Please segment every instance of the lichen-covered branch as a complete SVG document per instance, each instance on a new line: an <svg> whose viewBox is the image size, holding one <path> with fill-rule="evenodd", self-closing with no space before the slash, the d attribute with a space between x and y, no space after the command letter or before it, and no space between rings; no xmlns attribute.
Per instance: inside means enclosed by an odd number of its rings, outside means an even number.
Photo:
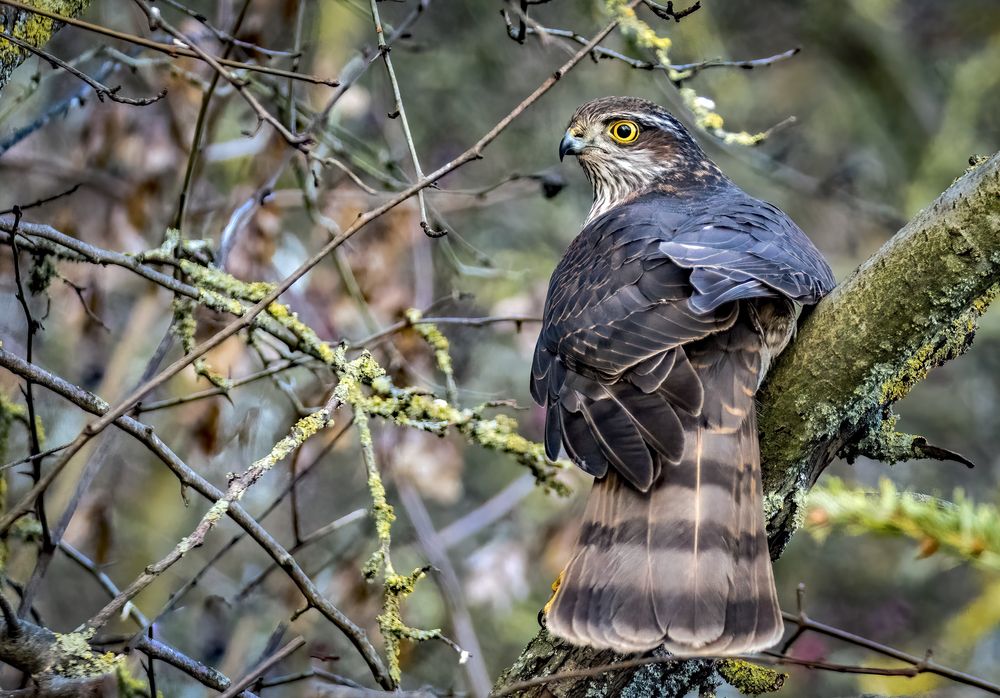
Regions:
<svg viewBox="0 0 1000 698"><path fill-rule="evenodd" d="M8 6L0 5L0 29L34 47L43 47L61 27L61 24L49 18ZM5 86L12 73L32 52L0 38L0 91ZM90 0L28 0L27 4L62 16L77 17L87 6Z"/></svg>
<svg viewBox="0 0 1000 698"><path fill-rule="evenodd" d="M1000 281L1000 157L999 153L961 177L930 206L920 213L825 299L803 325L795 341L776 366L762 392L760 404L761 445L774 551L780 549L792 534L802 513L802 496L836 455L869 455L902 461L909 454L892 443L908 442L898 435L890 408L933 368L962 354L971 344L979 319L998 292Z"/></svg>
<svg viewBox="0 0 1000 698"><path fill-rule="evenodd" d="M802 326L794 343L781 357L760 394L760 433L771 551L777 556L803 520L806 495L822 471L839 454L885 456L900 459L921 455L919 437L906 437L896 432L891 407L935 367L963 353L972 342L978 320L998 292L1000 281L1000 157L999 153L970 170L893 237L885 246L823 300ZM720 679L716 669L702 670L703 662L685 662L673 665L646 667L592 679L581 679L522 693L526 696L608 696L615 695L678 696L700 688L710 691ZM607 655L557 641L542 630L500 681L500 686L577 667L606 662Z"/></svg>
<svg viewBox="0 0 1000 698"><path fill-rule="evenodd" d="M920 557L927 557L941 551L995 572L1000 570L1000 513L995 506L971 501L962 491L957 491L952 501L944 501L924 495L898 491L890 479L882 478L878 492L850 486L838 478L830 478L809 492L806 528L821 541L835 527L842 527L849 533L877 533L906 536L919 544L918 553Z"/></svg>
<svg viewBox="0 0 1000 698"><path fill-rule="evenodd" d="M232 505L240 501L247 490L277 464L319 431L329 425L329 410L324 408L297 421L288 435L276 443L268 454L256 461L242 473L230 473L228 489L203 516L192 533L181 540L170 553L157 563L149 565L139 577L117 595L86 624L85 629L89 637L98 631L144 589L154 582L164 571L181 559L189 552L203 543L206 536L226 515Z"/></svg>
<svg viewBox="0 0 1000 698"><path fill-rule="evenodd" d="M102 696L115 694L126 696L135 695L125 690L115 690L125 688L133 682L121 655L94 649L80 633L60 634L5 612L0 619L0 660L32 676L38 689L37 696ZM5 598L2 604L7 607Z"/></svg>

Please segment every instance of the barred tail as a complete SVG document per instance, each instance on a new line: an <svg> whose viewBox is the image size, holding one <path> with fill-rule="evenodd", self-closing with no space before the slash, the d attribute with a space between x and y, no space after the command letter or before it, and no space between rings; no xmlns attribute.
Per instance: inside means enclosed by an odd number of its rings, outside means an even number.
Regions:
<svg viewBox="0 0 1000 698"><path fill-rule="evenodd" d="M662 464L659 476L648 492L638 491L613 470L593 485L577 546L546 617L549 630L571 642L628 653L646 651L661 645L677 655L731 655L758 651L779 641L783 628L776 596L762 512L762 490L755 415L751 394L740 411L724 405L730 419L711 420L720 426L708 428L702 418L685 418L684 454L679 465ZM740 417L737 427L725 425L735 414Z"/></svg>

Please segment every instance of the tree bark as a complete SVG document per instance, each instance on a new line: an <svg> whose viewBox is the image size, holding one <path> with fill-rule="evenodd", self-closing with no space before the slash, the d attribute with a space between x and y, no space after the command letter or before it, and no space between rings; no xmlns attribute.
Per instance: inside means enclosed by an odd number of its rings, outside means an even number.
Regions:
<svg viewBox="0 0 1000 698"><path fill-rule="evenodd" d="M802 324L795 342L782 356L759 395L761 443L765 488L765 505L772 556L777 558L802 521L804 495L835 456L866 455L889 462L915 458L961 458L920 438L897 432L891 407L934 367L960 355L971 345L978 321L1000 289L1000 152L968 171L825 298ZM522 696L592 697L605 696L682 696L694 689L709 692L723 680L710 662L701 660L649 666L528 688L517 693ZM570 646L541 630L499 680L496 688L561 672L612 663L623 658L610 653Z"/></svg>
<svg viewBox="0 0 1000 698"><path fill-rule="evenodd" d="M45 17L5 5L0 5L0 30L26 42L37 48L44 46L63 25ZM30 52L0 38L0 91L4 87L15 69L29 56ZM87 6L90 0L24 0L24 3L64 16L77 17Z"/></svg>

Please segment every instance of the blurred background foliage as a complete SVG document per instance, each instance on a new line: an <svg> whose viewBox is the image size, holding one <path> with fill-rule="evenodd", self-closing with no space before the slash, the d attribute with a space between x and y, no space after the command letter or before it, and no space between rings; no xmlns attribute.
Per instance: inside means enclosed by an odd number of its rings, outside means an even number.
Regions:
<svg viewBox="0 0 1000 698"><path fill-rule="evenodd" d="M755 148L727 144L699 132L710 155L745 189L784 208L817 243L841 279L966 169L970 157L1000 148L1000 4L993 0L702 1L702 9L677 24L645 17L672 41L673 62L764 57L801 46L798 56L755 70L712 67L684 84L714 103L728 130L758 133L795 116ZM822 481L807 523L818 536L799 534L776 566L779 593L790 610L801 582L810 616L917 654L933 646L937 660L1000 682L1000 580L996 564L1000 494L1000 318L992 312L968 355L932 373L899 407L901 427L969 457L977 468L937 462L835 464ZM284 299L326 340L361 339L399 320L411 306L436 316L538 315L550 272L589 209L590 191L574 162L558 163L557 145L571 112L586 99L614 93L648 97L692 120L666 74L603 59L584 62L487 149L484 158L447 177L427 196L442 239L423 236L413 201L380 219L291 289ZM377 455L398 511L393 553L398 570L418 568L429 559L411 524L424 505L456 571L451 586L442 571L419 583L403 614L410 625L453 632L454 598L469 612L484 669L495 678L537 630L536 615L573 542L587 479L567 470L572 498L543 494L511 458L481 448L375 422ZM0 155L0 208L29 203L79 183L80 190L29 215L100 247L136 253L159 245L173 216L207 71L192 61L157 62L142 54L133 69L119 67L107 81L135 97L169 89L165 100L144 108L98 101L91 95ZM417 147L426 172L464 150L577 49L554 36L512 41L499 11L517 6L493 0L437 0L391 50ZM366 184L362 189L336 165L311 174L294 162L238 234L228 268L243 280L276 280L291 271L334 232L412 177L385 70L376 63L336 105L324 141L329 153ZM35 362L113 402L127 393L170 325L170 297L121 269L62 263L46 294L31 299L46 328L35 345ZM175 479L132 441L108 431L108 459L67 535L121 585L174 546L200 516L203 505L186 507ZM230 397L193 401L144 415L189 464L217 483L267 452L306 406L321 405L333 379L324 370L299 368L233 390ZM230 675L242 675L276 625L301 603L296 591L257 549L243 542L211 569L158 628L163 638ZM215 96L183 234L217 241L232 212L260 187L284 156L286 148L265 126L249 137L255 120L230 88ZM543 416L527 395L527 378L536 325L503 323L483 327L440 325L450 342L459 399L465 407L499 400L529 438L540 439ZM264 523L289 547L307 533L369 504L355 433L332 442L338 428L311 441L292 459L291 470L322 460ZM371 521L357 514L296 556L334 602L375 635L381 594L360 572L375 544ZM300 70L333 77L375 40L367 1L326 0L305 3ZM81 88L73 79L32 58L15 73L0 102L0 143ZM64 556L57 556L35 605L54 629L70 630L104 604L105 594ZM854 693L976 695L936 680L863 677L792 669L787 696L834 696ZM370 346L400 385L422 385L444 395L444 380L420 335L407 330ZM432 642L403 646L404 684L463 689L468 682L452 648ZM289 49L299 9L296 0L254 1L238 37L264 46ZM365 672L348 644L314 613L292 623L329 671L358 678ZM589 36L607 20L601 2L555 0L530 9L535 22ZM236 531L228 521L207 542L137 599L151 615ZM8 251L0 255L0 336L6 348L23 355L24 331ZM74 437L85 418L48 393L36 391L48 444ZM86 55L105 39L70 27L48 46L53 53L95 71L109 57ZM261 369L261 357L233 338L208 356L214 369L237 378ZM806 636L795 645L796 656L870 665L875 659L818 636ZM127 4L95 0L86 19L131 32L147 31L140 14ZM903 490L951 500L957 487L968 497L946 521L912 523L928 500L897 504ZM30 575L35 546L12 539L5 571L14 580ZM247 494L246 506L258 513L282 490L289 476L275 473ZM239 2L191 2L217 26L231 26ZM211 386L188 370L153 399L180 397ZM163 670L164 695L200 695L203 689ZM300 85L301 110L321 107L331 88ZM27 454L25 429L13 428L3 461ZM48 497L49 510L60 511L74 478L62 476ZM415 2L381 2L384 22L392 27ZM164 4L163 12L188 33L204 34L198 23ZM635 58L653 58L616 34L605 44ZM222 318L199 311L199 339L220 328ZM7 470L8 498L20 496L29 480ZM959 545L945 539L967 524L983 535ZM18 403L18 382L5 372L0 389ZM83 287L82 298L103 327L82 307L70 282ZM294 685L264 695L302 695ZM276 348L265 344L260 355L274 361ZM307 663L293 656L288 671Z"/></svg>

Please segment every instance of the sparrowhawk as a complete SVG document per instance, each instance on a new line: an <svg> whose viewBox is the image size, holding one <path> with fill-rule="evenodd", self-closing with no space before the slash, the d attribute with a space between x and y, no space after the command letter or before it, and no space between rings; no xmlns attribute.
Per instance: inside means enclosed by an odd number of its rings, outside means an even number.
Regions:
<svg viewBox="0 0 1000 698"><path fill-rule="evenodd" d="M814 304L834 287L831 270L811 241L781 210L744 192L719 170L676 119L654 103L635 98L611 97L588 102L575 111L558 153L577 157L593 187L594 202L582 232L574 239L552 275L532 367L531 396L546 409L545 449L554 460L562 448L577 465L595 477L578 540L545 619L551 632L575 644L639 653L661 645L681 655L742 654L776 644L783 629L773 578L762 509L762 484L754 397L770 365L795 332L796 305Z"/></svg>

